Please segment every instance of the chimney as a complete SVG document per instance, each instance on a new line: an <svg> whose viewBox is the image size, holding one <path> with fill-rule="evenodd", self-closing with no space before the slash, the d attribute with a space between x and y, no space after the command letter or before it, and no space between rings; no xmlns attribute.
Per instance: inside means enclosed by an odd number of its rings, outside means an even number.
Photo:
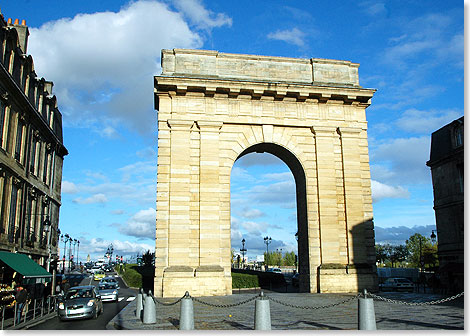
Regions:
<svg viewBox="0 0 470 336"><path fill-rule="evenodd" d="M20 47L23 52L23 54L27 54L27 45L28 41L29 31L28 27L26 25L26 21L24 20L21 21L21 24L19 24L19 19L15 19L14 24L12 24L12 20L10 17L7 22L8 26L11 26L15 28L18 34L19 41Z"/></svg>

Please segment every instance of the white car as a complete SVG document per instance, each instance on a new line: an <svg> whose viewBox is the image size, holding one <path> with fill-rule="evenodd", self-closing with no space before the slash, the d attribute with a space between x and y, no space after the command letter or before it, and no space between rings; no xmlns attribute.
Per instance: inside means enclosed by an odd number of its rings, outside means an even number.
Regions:
<svg viewBox="0 0 470 336"><path fill-rule="evenodd" d="M97 271L101 271L102 270L100 266L96 266L96 265L92 267L89 271L92 275L93 274Z"/></svg>
<svg viewBox="0 0 470 336"><path fill-rule="evenodd" d="M268 269L268 273L269 272L275 273L282 274L282 272L280 268L272 268Z"/></svg>

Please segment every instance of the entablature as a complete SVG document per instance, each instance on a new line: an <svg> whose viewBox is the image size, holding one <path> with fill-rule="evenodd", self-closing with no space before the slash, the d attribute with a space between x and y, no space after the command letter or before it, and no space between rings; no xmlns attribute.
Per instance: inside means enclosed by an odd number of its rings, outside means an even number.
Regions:
<svg viewBox="0 0 470 336"><path fill-rule="evenodd" d="M365 107L370 105L372 97L376 90L353 87L346 87L299 84L295 83L268 82L251 82L239 80L208 79L206 78L185 78L170 76L155 76L155 108L159 110L159 95L182 96L199 92L200 96L211 97L245 98L255 100L259 100L265 97L271 97L275 101L290 100L301 102L308 100L315 100L320 103L325 103L329 101L340 101L345 104L359 104Z"/></svg>

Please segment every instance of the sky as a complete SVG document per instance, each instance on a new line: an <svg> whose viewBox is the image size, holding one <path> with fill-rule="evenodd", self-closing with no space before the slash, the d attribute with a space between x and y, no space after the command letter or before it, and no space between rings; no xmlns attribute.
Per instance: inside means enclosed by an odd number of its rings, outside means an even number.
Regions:
<svg viewBox="0 0 470 336"><path fill-rule="evenodd" d="M220 52L303 58L328 58L360 63L359 74L360 86L377 90L367 111L369 148L376 243L401 244L416 231L428 237L435 228L431 175L425 161L429 160L431 132L464 115L464 2L455 0L441 1L401 0L379 1L268 1L162 0L158 1L82 0L26 0L0 1L0 9L5 18L25 19L30 31L27 54L32 55L37 75L53 82L63 120L64 143L69 152L64 161L60 223L61 231L80 241L80 260L101 258L111 243L115 254L129 257L155 248L157 140L156 117L153 102L153 76L161 74L160 58L162 49L182 48L216 50ZM262 237L271 236L270 250L296 251L295 182L287 166L277 158L268 154L250 154L235 162L231 177L232 248L238 252L244 237L250 259L262 254L266 247Z"/></svg>

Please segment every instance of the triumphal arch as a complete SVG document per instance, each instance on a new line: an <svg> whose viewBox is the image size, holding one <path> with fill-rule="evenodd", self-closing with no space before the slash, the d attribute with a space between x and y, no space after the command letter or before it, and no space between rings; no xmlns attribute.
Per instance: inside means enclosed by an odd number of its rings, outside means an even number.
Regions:
<svg viewBox="0 0 470 336"><path fill-rule="evenodd" d="M194 296L231 294L231 250L230 177L234 162L245 154L253 152L268 152L282 159L290 168L296 180L300 290L308 292L356 292L365 288L374 289L377 285L366 116L365 112L375 91L359 86L358 63L317 58L307 59L231 54L214 51L173 49L162 51L162 74L155 77L155 105L158 112L158 150L156 248L154 295L166 297L181 297L187 290Z"/></svg>

